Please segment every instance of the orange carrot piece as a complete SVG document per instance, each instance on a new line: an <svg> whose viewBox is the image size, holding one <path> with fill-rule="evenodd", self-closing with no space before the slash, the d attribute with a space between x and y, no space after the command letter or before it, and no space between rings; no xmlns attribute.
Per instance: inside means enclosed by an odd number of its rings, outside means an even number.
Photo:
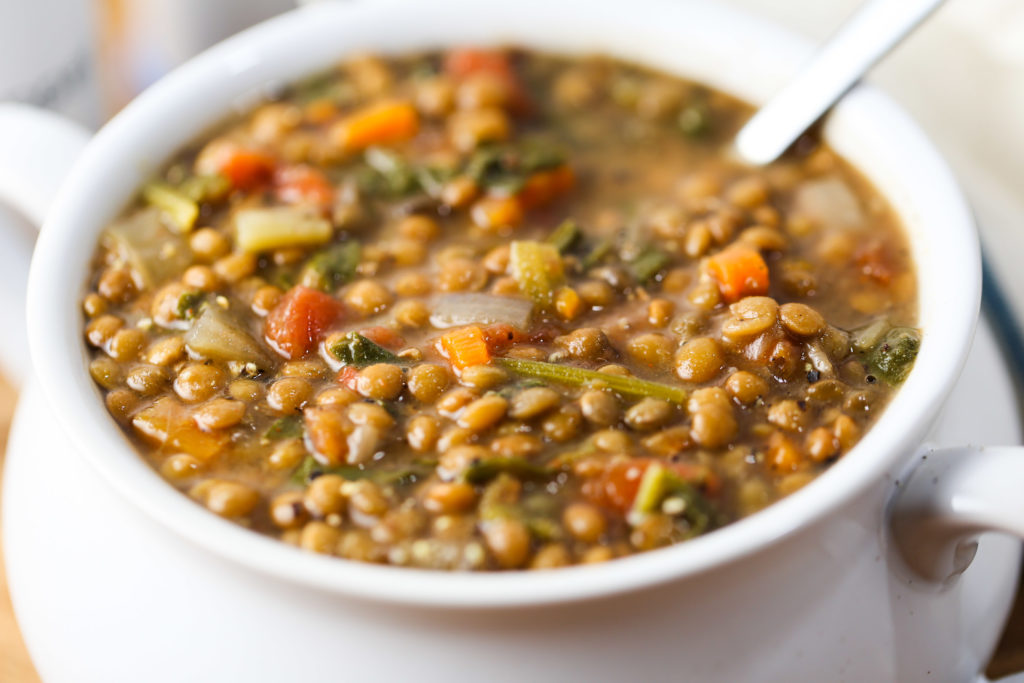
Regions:
<svg viewBox="0 0 1024 683"><path fill-rule="evenodd" d="M709 274L717 281L723 298L730 303L747 296L767 294L769 286L769 268L758 250L739 244L729 247L709 258L706 266Z"/></svg>
<svg viewBox="0 0 1024 683"><path fill-rule="evenodd" d="M510 197L485 197L477 201L471 208L471 216L474 223L488 231L494 232L504 229L517 227L523 220L523 207L521 202L516 196Z"/></svg>
<svg viewBox="0 0 1024 683"><path fill-rule="evenodd" d="M564 164L554 168L532 174L527 180L523 188L517 195L522 206L527 209L539 207L549 203L571 190L575 183L575 176L571 166Z"/></svg>
<svg viewBox="0 0 1024 683"><path fill-rule="evenodd" d="M449 359L453 366L460 371L471 366L484 364L490 361L490 355L484 335L481 329L475 326L471 326L449 331L441 337L441 345L444 355Z"/></svg>
<svg viewBox="0 0 1024 683"><path fill-rule="evenodd" d="M415 136L419 128L419 119L416 109L411 103L401 100L386 100L362 108L350 114L334 125L331 131L332 139L343 149L349 151L358 151L374 145L385 145L401 142Z"/></svg>

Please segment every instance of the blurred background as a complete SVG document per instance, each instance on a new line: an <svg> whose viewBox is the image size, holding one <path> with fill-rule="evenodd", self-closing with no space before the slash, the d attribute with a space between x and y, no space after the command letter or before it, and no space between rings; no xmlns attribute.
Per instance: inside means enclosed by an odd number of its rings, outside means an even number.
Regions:
<svg viewBox="0 0 1024 683"><path fill-rule="evenodd" d="M942 9L877 68L869 79L883 88L915 117L949 160L974 205L988 258L1012 308L1024 319L1024 270L1017 263L1024 250L1024 3L1019 0L949 0ZM295 6L296 0L0 0L0 101L15 100L53 109L95 128L163 74L192 55L239 30ZM771 19L820 43L860 4L858 0L716 0ZM15 627L0 565L0 682L28 683L37 681ZM1019 604L989 673L995 675L1024 669L1024 611ZM0 378L0 455L16 396L12 385ZM0 205L0 223L14 225L27 240L32 230ZM375 0L320 0L325 1L371 2ZM7 265L0 248L0 268Z"/></svg>

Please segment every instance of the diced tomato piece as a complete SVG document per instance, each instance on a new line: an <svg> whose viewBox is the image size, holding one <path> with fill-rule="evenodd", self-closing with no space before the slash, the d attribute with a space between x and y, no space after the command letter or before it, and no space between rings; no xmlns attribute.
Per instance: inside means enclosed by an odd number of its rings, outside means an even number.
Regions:
<svg viewBox="0 0 1024 683"><path fill-rule="evenodd" d="M463 48L449 51L444 58L444 72L456 80L461 80L473 75L483 73L492 74L504 81L511 96L512 109L520 113L528 113L532 106L530 100L509 56L506 51L475 48Z"/></svg>
<svg viewBox="0 0 1024 683"><path fill-rule="evenodd" d="M873 280L880 284L885 285L890 283L894 274L894 269L891 263L891 257L880 242L876 241L866 245L857 251L854 258L862 274L865 278Z"/></svg>
<svg viewBox="0 0 1024 683"><path fill-rule="evenodd" d="M392 329L385 326L375 326L359 330L359 334L382 347L392 350L396 350L404 346L405 342L404 338Z"/></svg>
<svg viewBox="0 0 1024 683"><path fill-rule="evenodd" d="M565 163L557 167L532 174L527 180L524 186L517 196L521 205L528 210L548 204L571 190L575 183L575 176L571 167Z"/></svg>
<svg viewBox="0 0 1024 683"><path fill-rule="evenodd" d="M650 465L656 462L668 468L706 494L714 496L720 491L721 485L719 477L706 466L687 463L673 463L647 458L625 458L611 461L601 474L583 481L582 494L595 504L624 514L632 508L645 472Z"/></svg>
<svg viewBox="0 0 1024 683"><path fill-rule="evenodd" d="M332 297L319 291L301 286L295 286L288 292L267 316L265 326L265 335L268 342L279 354L289 359L300 358L316 347L324 332L343 315L343 305Z"/></svg>
<svg viewBox="0 0 1024 683"><path fill-rule="evenodd" d="M500 356L511 347L526 340L526 336L516 328L510 324L506 323L495 323L482 328L483 336L489 352L493 356Z"/></svg>
<svg viewBox="0 0 1024 683"><path fill-rule="evenodd" d="M321 171L313 167L305 165L292 165L279 168L275 174L274 179L277 197L280 201L291 204L305 204L323 208L330 206L334 197L334 189L325 174Z"/></svg>
<svg viewBox="0 0 1024 683"><path fill-rule="evenodd" d="M719 476L707 466L689 463L672 463L666 465L684 480L691 483L705 494L712 496L716 496L721 490L721 480Z"/></svg>
<svg viewBox="0 0 1024 683"><path fill-rule="evenodd" d="M486 72L504 75L513 73L508 54L502 51L474 48L462 48L449 51L445 56L444 63L444 72L459 80L475 73Z"/></svg>
<svg viewBox="0 0 1024 683"><path fill-rule="evenodd" d="M245 191L257 190L268 185L273 181L276 164L274 157L260 150L244 147L232 141L221 138L211 142L201 151L196 161L196 172L203 174L221 174L229 180L233 188Z"/></svg>
<svg viewBox="0 0 1024 683"><path fill-rule="evenodd" d="M645 471L652 461L648 459L631 458L612 461L599 476L587 479L582 485L582 494L595 504L614 510L624 514L631 509Z"/></svg>
<svg viewBox="0 0 1024 683"><path fill-rule="evenodd" d="M336 378L337 382L353 391L357 391L357 383L359 372L355 366L347 365L341 368Z"/></svg>

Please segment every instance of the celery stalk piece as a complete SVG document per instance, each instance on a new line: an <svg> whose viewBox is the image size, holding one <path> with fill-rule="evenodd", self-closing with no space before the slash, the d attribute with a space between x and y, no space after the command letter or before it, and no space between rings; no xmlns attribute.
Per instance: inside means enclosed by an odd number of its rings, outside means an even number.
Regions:
<svg viewBox="0 0 1024 683"><path fill-rule="evenodd" d="M143 196L148 204L163 211L180 233L188 233L193 229L199 214L199 207L197 202L182 192L164 183L154 182L145 186L142 191Z"/></svg>
<svg viewBox="0 0 1024 683"><path fill-rule="evenodd" d="M238 211L234 218L237 245L244 251L253 252L264 251L284 247L321 245L329 241L332 233L331 224L325 219L304 208L294 207L277 207L273 208L247 209Z"/></svg>
<svg viewBox="0 0 1024 683"><path fill-rule="evenodd" d="M555 293L565 282L563 266L558 249L554 245L535 241L513 241L511 245L510 258L511 272L522 292L540 306L547 307L553 303Z"/></svg>
<svg viewBox="0 0 1024 683"><path fill-rule="evenodd" d="M560 253L564 253L580 238L582 233L576 223L571 219L566 219L548 236L547 243L556 247Z"/></svg>
<svg viewBox="0 0 1024 683"><path fill-rule="evenodd" d="M521 457L503 457L499 457L479 459L471 463L462 476L465 481L472 484L482 484L493 479L502 473L510 474L520 479L544 479L555 473L553 470L531 462Z"/></svg>
<svg viewBox="0 0 1024 683"><path fill-rule="evenodd" d="M529 377L583 387L599 387L603 386L625 395L655 398L681 405L685 404L687 397L687 391L681 388L637 378L608 374L566 365L515 358L497 358L494 362L508 370Z"/></svg>

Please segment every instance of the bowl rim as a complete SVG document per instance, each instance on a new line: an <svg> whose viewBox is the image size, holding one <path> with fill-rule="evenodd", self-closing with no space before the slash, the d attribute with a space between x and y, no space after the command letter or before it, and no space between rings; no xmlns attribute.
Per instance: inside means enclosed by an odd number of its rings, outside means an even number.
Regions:
<svg viewBox="0 0 1024 683"><path fill-rule="evenodd" d="M235 563L288 582L341 595L393 603L452 608L509 607L570 602L632 591L687 577L762 551L836 511L891 474L919 445L920 437L948 394L966 357L976 321L980 294L980 255L971 215L948 167L913 121L885 96L868 86L857 86L834 111L825 130L828 137L840 122L885 123L870 129L879 141L901 150L892 160L894 172L915 172L911 194L937 223L942 243L914 241L915 260L927 254L926 265L960 266L962 280L956 287L931 273L920 290L944 310L929 323L915 369L881 417L853 451L804 488L756 514L689 542L596 565L541 571L485 573L448 572L366 564L309 554L212 515L167 484L135 451L107 412L86 369L79 303L95 238L111 212L97 188L123 198L169 155L154 152L151 138L162 130L179 147L205 132L185 120L183 100L203 111L202 96L228 90L234 103L248 103L261 94L271 60L297 41L315 35L314 52L330 27L356 37L356 29L378 30L373 42L387 52L410 46L401 30L385 34L382 27L402 11L407 32L417 33L430 14L414 0L369 3L324 3L295 10L236 35L186 63L141 95L97 134L76 164L50 212L34 253L28 295L28 327L35 371L53 413L86 458L121 495L175 533ZM811 52L806 42L758 18L699 0L671 3L661 0L637 0L628 4L594 0L582 25L588 30L609 32L625 23L639 31L656 16L665 21L694 20L703 27L754 41L788 65L777 77L791 71ZM475 31L482 24L504 32L513 20L509 10L467 0L436 0L430 12L463 12L458 43L485 43ZM551 23L566 16L570 0L522 0L515 11ZM510 42L544 49L524 24ZM713 84L722 90L751 77L729 72ZM621 57L623 51L602 34L595 45ZM899 213L906 224L924 218ZM296 77L310 71L292 67ZM338 58L352 49L336 48Z"/></svg>

